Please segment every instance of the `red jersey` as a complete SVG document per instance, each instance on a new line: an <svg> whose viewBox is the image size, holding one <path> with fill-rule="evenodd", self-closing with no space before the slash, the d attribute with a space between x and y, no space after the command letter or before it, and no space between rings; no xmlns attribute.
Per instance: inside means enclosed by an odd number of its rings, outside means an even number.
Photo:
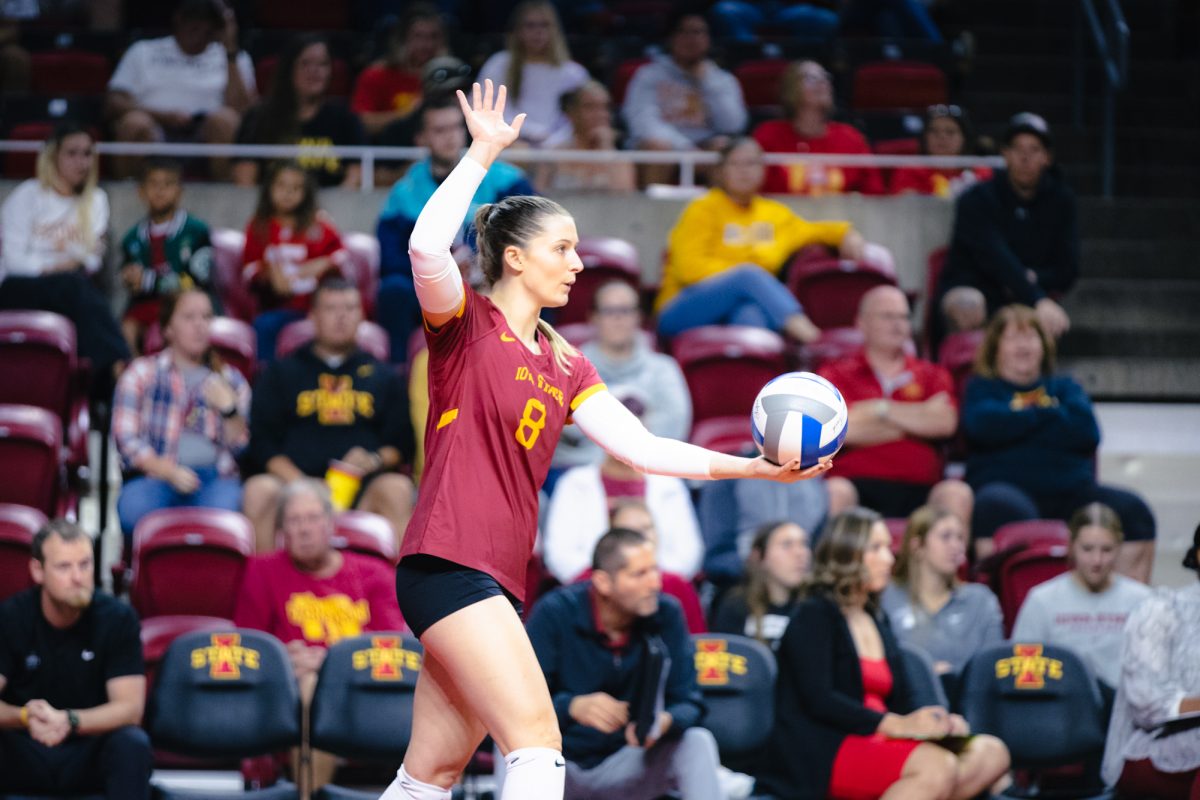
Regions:
<svg viewBox="0 0 1200 800"><path fill-rule="evenodd" d="M889 193L896 194L910 192L947 198L955 197L974 183L992 178L992 169L984 167L972 169L942 169L909 167L896 169L892 173L889 186Z"/></svg>
<svg viewBox="0 0 1200 800"><path fill-rule="evenodd" d="M795 164L786 166L768 166L763 191L765 193L819 195L858 192L866 194L882 194L884 190L882 177L878 168L843 167L814 164ZM829 122L824 136L817 138L804 138L797 133L789 120L772 120L760 124L752 134L766 153L871 154L869 146L863 135L854 127L843 123Z"/></svg>
<svg viewBox="0 0 1200 800"><path fill-rule="evenodd" d="M310 645L327 647L342 639L359 635L367 631L401 631L406 629L396 600L393 571L377 559L351 552L342 552L344 563L337 573L327 578L317 578L296 568L286 551L255 556L247 565L234 617L236 626L266 631L284 642L301 639Z"/></svg>
<svg viewBox="0 0 1200 800"><path fill-rule="evenodd" d="M545 336L538 334L541 355L533 354L508 326L502 312L487 299L467 287L460 314L435 331L424 329L429 349L429 410L425 433L426 463L416 507L403 541L401 556L424 553L491 574L515 598L524 596L526 566L532 551L537 528L538 491L546 476L559 436L571 413L584 400L604 387L592 364L582 355L573 358L569 375L556 364Z"/></svg>
<svg viewBox="0 0 1200 800"><path fill-rule="evenodd" d="M395 111L406 115L415 108L422 98L422 84L420 75L378 64L366 68L359 76L355 85L351 102L351 109L354 113Z"/></svg>
<svg viewBox="0 0 1200 800"><path fill-rule="evenodd" d="M303 312L308 312L312 293L321 278L340 274L342 261L346 258L339 232L323 215L319 215L307 230L299 231L284 227L273 217L264 225L252 218L247 226L243 256L244 278L258 297L261 310L291 308ZM280 296L271 287L265 259L280 260L285 269L293 271L306 261L325 256L331 257L333 262L322 276L307 279L297 276L292 285L293 293L289 296Z"/></svg>
<svg viewBox="0 0 1200 800"><path fill-rule="evenodd" d="M925 439L907 436L896 441L861 447L844 447L836 457L829 475L850 478L872 479L931 486L943 479L944 459L940 445ZM956 406L952 377L943 367L907 355L904 373L896 378L890 392L886 393L864 353L855 355L829 364L819 370L819 374L839 388L848 406L864 400L887 398L897 402L922 402L939 393L946 393Z"/></svg>

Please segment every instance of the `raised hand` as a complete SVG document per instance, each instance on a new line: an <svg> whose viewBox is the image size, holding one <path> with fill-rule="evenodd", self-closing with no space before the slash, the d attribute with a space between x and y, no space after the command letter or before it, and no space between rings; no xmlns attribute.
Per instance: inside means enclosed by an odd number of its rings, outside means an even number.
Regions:
<svg viewBox="0 0 1200 800"><path fill-rule="evenodd" d="M525 118L525 114L518 114L511 124L505 122L503 115L506 103L506 87L502 84L494 94L492 81L488 78L482 87L477 83L473 84L470 104L463 90L458 90L457 94L472 141L471 151L473 155L485 155L477 151L483 147L493 160L498 153L516 141Z"/></svg>

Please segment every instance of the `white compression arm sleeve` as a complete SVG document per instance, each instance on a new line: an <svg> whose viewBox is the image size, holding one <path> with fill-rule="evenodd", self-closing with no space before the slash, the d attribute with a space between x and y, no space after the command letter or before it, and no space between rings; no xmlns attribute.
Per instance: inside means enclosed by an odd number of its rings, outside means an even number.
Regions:
<svg viewBox="0 0 1200 800"><path fill-rule="evenodd" d="M473 197L488 170L470 157L464 156L423 207L410 237L409 250L416 293L422 309L431 313L442 313L458 310L464 296L463 280L457 264L451 255L451 247L459 232Z"/></svg>
<svg viewBox="0 0 1200 800"><path fill-rule="evenodd" d="M609 392L600 391L584 401L572 414L574 421L586 435L602 447L609 454L640 472L695 479L711 479L711 464L714 452L677 440L655 436L647 430L637 417Z"/></svg>

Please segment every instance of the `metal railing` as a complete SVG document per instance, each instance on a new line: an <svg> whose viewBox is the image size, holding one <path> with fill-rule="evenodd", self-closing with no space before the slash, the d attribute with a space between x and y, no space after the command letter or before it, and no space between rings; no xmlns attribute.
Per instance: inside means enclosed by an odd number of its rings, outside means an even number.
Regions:
<svg viewBox="0 0 1200 800"><path fill-rule="evenodd" d="M1084 107L1086 80L1085 36L1089 36L1100 61L1104 86L1102 112L1102 149L1101 158L1102 194L1110 199L1114 192L1115 176L1116 96L1127 86L1129 74L1129 49L1130 31L1118 0L1078 0L1075 10L1074 38L1074 77L1073 112L1075 127L1081 130L1084 126L1085 111ZM1107 13L1102 21L1099 6L1104 6Z"/></svg>
<svg viewBox="0 0 1200 800"><path fill-rule="evenodd" d="M259 158L286 158L309 159L329 157L359 162L362 167L361 191L368 192L376 189L375 168L382 161L410 162L427 157L428 149L415 147L331 146L319 147L289 145L232 145L99 142L96 148L101 155L153 155L174 157ZM680 187L696 186L696 166L717 163L718 154L706 151L586 151L513 149L505 152L503 159L520 164L560 163L615 164L621 163L678 165L680 171ZM767 153L763 160L769 165L798 164L853 167L911 167L944 168L1000 167L1004 162L998 157L953 157L835 154L785 154ZM0 140L0 152L36 152L43 146L41 142L32 141Z"/></svg>

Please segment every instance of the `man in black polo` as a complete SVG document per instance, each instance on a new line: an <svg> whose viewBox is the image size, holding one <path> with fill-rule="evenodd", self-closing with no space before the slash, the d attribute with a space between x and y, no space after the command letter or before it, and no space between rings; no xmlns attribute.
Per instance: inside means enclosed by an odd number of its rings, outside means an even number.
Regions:
<svg viewBox="0 0 1200 800"><path fill-rule="evenodd" d="M698 726L705 710L696 682L692 651L682 610L673 597L662 597L654 546L639 532L617 528L605 534L594 548L592 579L557 589L539 600L526 627L549 686L562 734L566 771L565 800L587 800L618 797L624 800L652 800L674 791L684 800L718 800L723 797L718 778L719 757L712 733Z"/></svg>
<svg viewBox="0 0 1200 800"><path fill-rule="evenodd" d="M132 608L108 595L94 593L93 542L76 524L60 519L50 522L33 537L31 570L36 586L0 603L0 793L64 794L101 790L109 800L148 799L152 756L148 737L140 727L146 690L138 618Z"/></svg>

